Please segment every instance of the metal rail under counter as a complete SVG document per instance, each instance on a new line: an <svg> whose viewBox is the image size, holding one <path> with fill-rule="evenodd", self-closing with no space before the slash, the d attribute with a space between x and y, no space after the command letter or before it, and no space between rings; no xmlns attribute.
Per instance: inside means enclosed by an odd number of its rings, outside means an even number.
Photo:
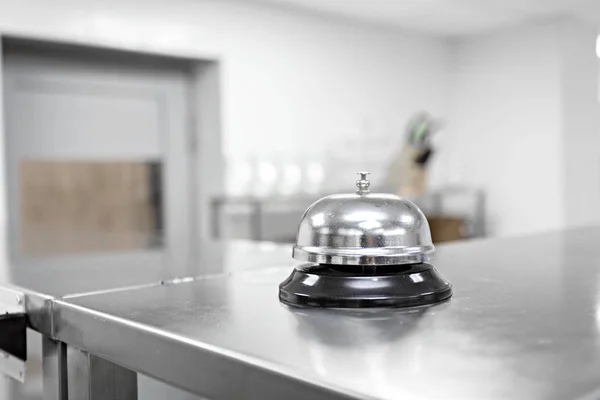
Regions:
<svg viewBox="0 0 600 400"><path fill-rule="evenodd" d="M82 265L78 271L57 268L42 273L44 280L22 271L0 284L0 299L8 303L16 292L22 294L29 326L44 334L44 399L67 399L67 394L87 399L136 399L135 375L141 373L209 399L381 399L517 399L591 399L600 397L600 331L598 320L600 280L600 227L518 237L477 240L439 246L434 265L455 286L453 299L434 306L408 309L374 309L350 310L291 308L279 303L277 286L291 271L289 248L271 249L266 259L259 245L251 250L259 263L246 263L248 252L232 246L222 247L215 253L237 257L208 257L183 271L171 271L168 266L109 271L91 270Z"/></svg>

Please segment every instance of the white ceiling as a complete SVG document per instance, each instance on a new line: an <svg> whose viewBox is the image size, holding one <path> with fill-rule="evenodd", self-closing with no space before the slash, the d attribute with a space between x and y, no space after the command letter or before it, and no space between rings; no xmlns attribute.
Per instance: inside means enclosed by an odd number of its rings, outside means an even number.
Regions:
<svg viewBox="0 0 600 400"><path fill-rule="evenodd" d="M532 20L568 14L594 19L600 24L600 0L260 0L272 3L326 13L393 27L422 31L442 35L465 35L499 28Z"/></svg>

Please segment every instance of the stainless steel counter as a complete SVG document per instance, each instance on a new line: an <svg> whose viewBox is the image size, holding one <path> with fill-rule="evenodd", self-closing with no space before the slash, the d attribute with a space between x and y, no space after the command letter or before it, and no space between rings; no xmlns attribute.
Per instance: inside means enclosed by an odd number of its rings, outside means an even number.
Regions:
<svg viewBox="0 0 600 400"><path fill-rule="evenodd" d="M286 260L288 265L292 265L291 260L287 261L291 246L268 243L258 243L241 241L226 243L207 241L200 244L195 258L197 261L182 265L170 264L167 259L161 259L148 254L132 253L128 255L108 256L57 258L53 260L44 260L43 265L37 265L34 260L24 265L3 265L5 278L0 287L17 289L25 293L25 300L32 328L52 336L50 306L54 300L74 296L89 295L117 290L131 290L136 288L184 282L207 276L222 276L249 269L260 268L270 265L279 265Z"/></svg>
<svg viewBox="0 0 600 400"><path fill-rule="evenodd" d="M291 262L283 253L276 255L281 263L242 269L231 266L231 272L112 291L71 296L53 300L53 338L118 364L212 399L308 399L396 399L400 398L429 399L598 399L600 395L600 227L516 238L484 240L439 247L435 263L441 273L454 284L455 296L444 304L421 309L354 311L292 309L279 304L276 285L289 274Z"/></svg>

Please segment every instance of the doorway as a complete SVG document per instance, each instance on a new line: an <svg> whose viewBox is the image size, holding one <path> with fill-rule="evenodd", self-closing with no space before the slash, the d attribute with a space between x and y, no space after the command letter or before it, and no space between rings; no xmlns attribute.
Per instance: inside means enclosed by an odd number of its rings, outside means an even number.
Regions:
<svg viewBox="0 0 600 400"><path fill-rule="evenodd" d="M210 199L221 191L222 171L219 100L219 70L217 62L142 54L74 45L2 37L0 43L0 55L4 119L5 147L9 251L10 263L2 273L10 275L15 268L43 268L51 263L76 268L92 265L117 266L127 264L158 265L179 270L196 260L196 242L209 228ZM6 388L10 398L39 398L41 390L41 339L37 333L28 330L28 381L26 385L14 384L0 385L0 398ZM140 374L140 398L195 398Z"/></svg>
<svg viewBox="0 0 600 400"><path fill-rule="evenodd" d="M195 152L190 140L196 133L190 123L193 110L193 63L184 60L67 45L49 44L12 39L3 41L3 76L8 194L9 254L14 264L43 264L47 262L156 263L181 266L190 260L190 244L197 234L193 174Z"/></svg>

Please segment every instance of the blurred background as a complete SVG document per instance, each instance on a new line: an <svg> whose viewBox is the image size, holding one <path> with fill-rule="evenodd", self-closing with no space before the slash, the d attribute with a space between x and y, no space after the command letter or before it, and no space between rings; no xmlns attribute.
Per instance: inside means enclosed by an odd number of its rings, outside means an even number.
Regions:
<svg viewBox="0 0 600 400"><path fill-rule="evenodd" d="M396 193L414 200L427 214L436 243L476 238L525 234L600 223L600 3L596 0L169 0L4 0L0 2L0 131L2 135L0 154L0 222L3 247L12 265L45 265L58 262L131 262L190 263L201 241L214 238L293 243L297 224L305 208L324 195L355 190L356 171L371 171L372 190Z"/></svg>
<svg viewBox="0 0 600 400"><path fill-rule="evenodd" d="M592 0L426 1L302 0L242 1L124 1L20 0L0 3L3 150L1 164L6 181L2 217L8 227L8 250L13 262L39 262L48 258L132 254L188 260L198 239L211 237L291 242L301 213L312 202L325 194L353 191L356 171L370 170L373 189L398 193L417 202L429 217L435 242L528 233L598 222L600 218L599 51L597 44L600 4Z"/></svg>

